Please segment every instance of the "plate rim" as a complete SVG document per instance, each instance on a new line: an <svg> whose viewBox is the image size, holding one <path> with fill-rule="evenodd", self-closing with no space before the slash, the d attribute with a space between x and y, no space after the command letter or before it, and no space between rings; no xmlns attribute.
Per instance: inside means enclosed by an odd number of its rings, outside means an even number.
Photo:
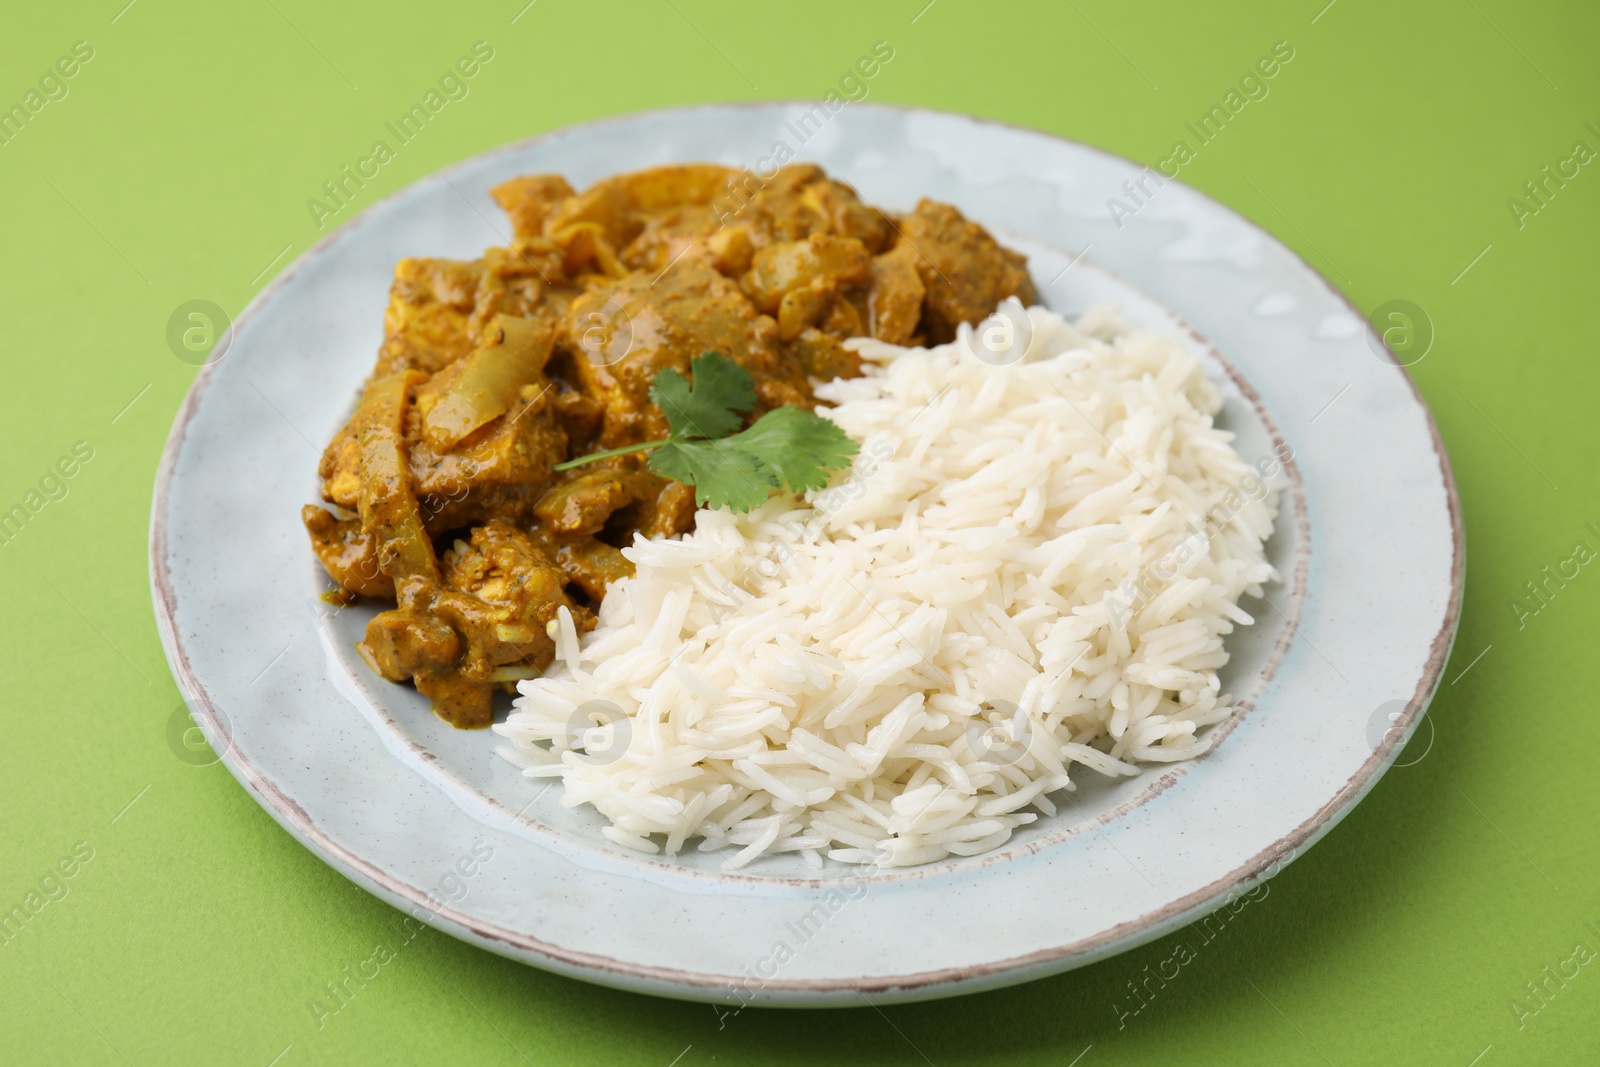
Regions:
<svg viewBox="0 0 1600 1067"><path fill-rule="evenodd" d="M1451 530L1450 596L1414 691L1379 745L1336 792L1303 822L1227 874L1123 923L1070 942L972 966L955 966L898 975L849 979L763 979L760 1002L776 1006L803 1006L817 1002L782 999L783 995L850 994L896 991L912 994L896 999L927 999L949 993L973 992L1085 964L1159 936L1176 918L1223 898L1229 891L1258 883L1334 827L1380 780L1436 693L1458 631L1464 594L1465 534L1459 491L1437 421L1406 365L1391 360L1421 411L1442 478ZM725 976L623 960L549 943L444 906L333 839L261 769L242 757L231 743L230 729L193 670L175 619L177 607L168 567L166 519L173 477L189 425L199 407L220 359L204 364L184 394L163 448L153 489L149 541L149 569L154 615L168 665L192 713L205 719L207 737L226 741L218 758L278 824L325 862L375 895L448 932L501 954L533 954L551 970L585 980L604 980L653 995L688 996L731 991ZM426 183L443 180L464 169L553 139L646 117L817 104L813 99L716 102L636 111L590 119L489 148L418 177L371 204L301 252L239 312L230 325L231 336L257 315L307 262L360 228L377 212ZM888 103L862 103L863 109L948 118L1056 141L1141 169L1149 166L1087 142L1027 126L960 112ZM1262 225L1205 192L1174 178L1188 190L1279 245L1357 318L1369 342L1378 338L1366 316L1318 269ZM1185 321L1183 326L1220 356L1220 351ZM1237 385L1246 382L1229 363Z"/></svg>

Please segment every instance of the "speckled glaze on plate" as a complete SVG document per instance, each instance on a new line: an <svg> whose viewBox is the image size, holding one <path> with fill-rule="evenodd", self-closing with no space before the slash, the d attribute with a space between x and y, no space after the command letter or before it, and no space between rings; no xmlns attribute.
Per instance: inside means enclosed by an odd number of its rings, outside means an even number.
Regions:
<svg viewBox="0 0 1600 1067"><path fill-rule="evenodd" d="M1079 143L962 116L853 103L817 127L790 122L813 105L771 103L661 111L576 127L496 150L413 184L348 222L289 266L240 316L227 355L202 370L178 415L159 471L152 514L151 571L154 606L170 665L204 732L233 774L284 828L360 886L449 934L549 970L608 985L694 1000L800 1006L925 999L1016 983L1082 965L1160 936L1248 890L1325 833L1370 789L1415 729L1436 687L1456 630L1465 558L1458 499L1438 432L1413 385L1342 296L1287 248L1231 210L1172 180L1118 223L1106 205L1141 168ZM495 735L445 728L413 690L374 679L352 651L373 608L334 611L316 598L325 586L297 518L300 505L317 499L316 457L346 415L374 358L393 263L408 254L471 258L508 235L487 188L521 172L560 171L579 187L611 173L667 162L706 160L761 169L781 143L887 208L909 209L921 195L951 202L1028 254L1044 302L1069 315L1114 299L1137 326L1179 332L1225 391L1224 424L1248 462L1291 449L1271 558L1284 580L1245 606L1259 622L1230 636L1224 687L1243 699L1206 757L1111 783L1085 775L1077 794L992 854L863 877L843 864L812 871L796 857L773 857L725 875L718 855L640 856L600 838L598 814L561 807L559 789L526 780L494 753Z"/></svg>

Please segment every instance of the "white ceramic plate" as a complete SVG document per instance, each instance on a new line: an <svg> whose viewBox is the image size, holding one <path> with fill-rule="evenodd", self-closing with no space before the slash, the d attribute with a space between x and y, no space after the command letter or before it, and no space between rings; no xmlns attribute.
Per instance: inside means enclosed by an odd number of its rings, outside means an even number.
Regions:
<svg viewBox="0 0 1600 1067"><path fill-rule="evenodd" d="M1326 831L1368 791L1418 723L1448 657L1458 616L1464 560L1458 499L1437 431L1418 393L1345 300L1288 249L1236 213L1173 181L1118 224L1106 204L1141 174L1130 162L1051 136L953 115L850 104L800 143L799 105L765 104L656 112L569 129L489 153L414 184L361 214L301 257L241 314L226 356L203 368L179 413L157 478L150 563L156 613L172 669L205 734L237 778L288 831L359 885L450 934L538 966L604 984L692 999L796 1005L923 999L1014 983L1081 965L1159 936L1249 889ZM1223 687L1245 699L1209 756L1111 783L1084 776L1078 795L989 855L858 879L843 864L812 872L791 855L723 875L719 856L645 857L609 844L593 811L568 809L493 753L497 736L446 728L412 689L376 680L352 652L371 609L334 612L316 598L325 585L297 516L317 495L317 454L346 416L376 353L392 266L408 254L472 258L508 233L486 190L517 173L562 172L578 187L617 171L697 159L761 168L780 140L881 206L907 210L923 195L950 202L1027 253L1045 303L1071 315L1104 298L1120 302L1135 325L1181 331L1225 390L1224 422L1249 462L1286 443L1293 450L1270 556L1285 579L1247 607L1260 623L1232 636Z"/></svg>

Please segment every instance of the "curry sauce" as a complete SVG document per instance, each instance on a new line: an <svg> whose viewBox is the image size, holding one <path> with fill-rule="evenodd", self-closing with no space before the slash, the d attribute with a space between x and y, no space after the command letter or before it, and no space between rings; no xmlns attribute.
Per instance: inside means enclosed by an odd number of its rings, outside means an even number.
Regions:
<svg viewBox="0 0 1600 1067"><path fill-rule="evenodd" d="M652 379L665 368L687 371L693 356L715 350L750 372L758 399L749 419L783 405L813 406L811 382L859 374L859 360L841 341L869 336L899 345L940 344L1011 296L1036 299L1024 260L950 206L925 199L904 216L879 211L814 165L791 164L765 179L734 168L697 164L661 167L607 178L579 193L557 174L516 177L491 191L513 224L512 240L473 261L405 258L396 267L377 363L355 411L321 456L322 503L301 512L315 553L344 596L394 601L372 620L358 650L375 672L392 681L413 683L441 718L462 729L490 725L493 692L542 673L553 657L560 608L586 633L609 584L633 572L620 550L635 537L677 536L694 526L694 489L651 472L637 452L562 473L552 469L567 459L663 438L669 426L648 395Z"/></svg>

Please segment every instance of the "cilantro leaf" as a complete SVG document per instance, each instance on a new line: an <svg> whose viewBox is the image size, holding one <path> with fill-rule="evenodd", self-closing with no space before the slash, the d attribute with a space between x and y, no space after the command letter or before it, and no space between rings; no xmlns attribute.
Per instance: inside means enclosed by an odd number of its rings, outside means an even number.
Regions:
<svg viewBox="0 0 1600 1067"><path fill-rule="evenodd" d="M650 388L650 398L663 410L674 438L721 438L739 429L743 422L742 415L754 405L756 398L752 379L747 371L732 361L714 352L706 352L691 361L692 385L676 369L664 369L656 375Z"/></svg>
<svg viewBox="0 0 1600 1067"><path fill-rule="evenodd" d="M757 456L729 443L733 439L713 440L682 440L674 438L651 453L647 461L649 468L665 477L693 486L697 506L714 508L729 507L736 511L748 511L762 504L778 484L778 479Z"/></svg>
<svg viewBox="0 0 1600 1067"><path fill-rule="evenodd" d="M766 412L748 429L725 439L727 443L753 455L791 492L799 493L825 487L833 471L847 466L860 447L834 422L798 407L786 406Z"/></svg>
<svg viewBox="0 0 1600 1067"><path fill-rule="evenodd" d="M555 464L552 471L564 471L618 455L649 451L647 466L660 475L693 487L697 506L748 511L761 505L775 488L797 493L826 486L833 471L847 467L859 448L834 422L801 408L786 406L768 412L742 432L743 414L755 405L755 387L747 370L714 352L705 352L691 362L692 383L674 368L657 372L649 394L666 416L671 431L667 438L609 449Z"/></svg>

